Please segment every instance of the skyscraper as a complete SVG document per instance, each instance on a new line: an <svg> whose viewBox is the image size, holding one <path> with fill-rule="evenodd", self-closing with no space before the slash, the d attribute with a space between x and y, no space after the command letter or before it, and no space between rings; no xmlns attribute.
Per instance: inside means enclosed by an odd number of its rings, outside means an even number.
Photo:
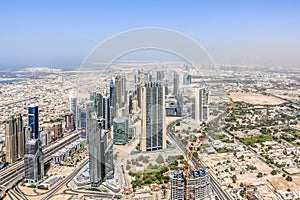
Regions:
<svg viewBox="0 0 300 200"><path fill-rule="evenodd" d="M80 130L81 137L84 138L88 138L87 135L88 135L87 122L87 117L91 114L89 113L95 112L94 102L89 100L87 101L85 101L82 105L78 107L78 130Z"/></svg>
<svg viewBox="0 0 300 200"><path fill-rule="evenodd" d="M91 113L88 117L87 125L89 130L89 152L90 180L93 187L97 187L107 178L111 176L111 171L114 167L112 161L113 163L113 152L112 148L113 146L111 140L108 140L107 133L108 135L109 131L102 131L100 123L97 120L96 113Z"/></svg>
<svg viewBox="0 0 300 200"><path fill-rule="evenodd" d="M77 112L77 91L74 89L73 88L70 92L70 112L74 115L75 119L76 122Z"/></svg>
<svg viewBox="0 0 300 200"><path fill-rule="evenodd" d="M142 90L142 127L141 150L144 151L151 151L166 148L166 136L165 113L165 102L164 87L160 83L156 83L150 82L152 83L146 83Z"/></svg>
<svg viewBox="0 0 300 200"><path fill-rule="evenodd" d="M110 113L111 109L110 108L110 98L109 98L106 96L104 96L103 99L103 117L105 121L104 122L104 127L102 127L106 130L108 130L110 127L110 122L111 118Z"/></svg>
<svg viewBox="0 0 300 200"><path fill-rule="evenodd" d="M115 85L115 80L113 77L110 81L110 92L109 90L110 94L110 105L114 107L115 109L116 107L116 102L117 104L116 100L116 96Z"/></svg>
<svg viewBox="0 0 300 200"><path fill-rule="evenodd" d="M5 125L6 135L5 133L5 138L6 156L6 161L10 163L14 163L17 159L18 156L17 151L18 148L17 147L16 124L16 120L13 115L11 117L7 123Z"/></svg>
<svg viewBox="0 0 300 200"><path fill-rule="evenodd" d="M113 119L113 143L116 144L124 144L128 142L128 118L124 117L117 117Z"/></svg>
<svg viewBox="0 0 300 200"><path fill-rule="evenodd" d="M60 122L56 122L58 123L53 124L54 138L54 140L58 140L57 139L62 137L63 136L62 131L62 123Z"/></svg>
<svg viewBox="0 0 300 200"><path fill-rule="evenodd" d="M32 138L34 139L38 139L39 137L39 127L38 106L34 105L28 107L28 124L31 128L32 132Z"/></svg>
<svg viewBox="0 0 300 200"><path fill-rule="evenodd" d="M44 156L42 150L42 145L40 140L38 139L31 139L26 141L25 148L24 162L25 164L25 180L30 183L35 183L44 177Z"/></svg>
<svg viewBox="0 0 300 200"><path fill-rule="evenodd" d="M99 118L103 117L103 96L99 93L97 93L95 99L95 108L97 115L98 119Z"/></svg>
<svg viewBox="0 0 300 200"><path fill-rule="evenodd" d="M75 114L69 113L65 115L65 128L67 131L71 131L75 130L75 120L74 115Z"/></svg>
<svg viewBox="0 0 300 200"><path fill-rule="evenodd" d="M116 109L122 108L125 107L126 97L126 78L123 76L117 75L115 78L115 86L116 102ZM112 106L114 106L113 103Z"/></svg>
<svg viewBox="0 0 300 200"><path fill-rule="evenodd" d="M207 108L208 100L208 95L207 88L201 87L195 89L195 119L201 121L205 120L203 119L205 118L203 117L208 118L208 113L204 114L204 109L205 107L207 112L208 110L208 106Z"/></svg>
<svg viewBox="0 0 300 200"><path fill-rule="evenodd" d="M174 74L173 81L173 92L175 98L178 94L179 92L179 75L174 69L174 73L173 76Z"/></svg>
<svg viewBox="0 0 300 200"><path fill-rule="evenodd" d="M23 124L22 117L20 114L16 119L13 115L11 117L5 125L5 139L6 149L5 147L6 155L6 161L10 163L13 163L19 159L23 158L24 154L25 135L23 131Z"/></svg>
<svg viewBox="0 0 300 200"><path fill-rule="evenodd" d="M21 113L17 118L16 121L16 128L17 144L17 155L18 159L22 158L24 157L25 143L25 134L23 130L23 121Z"/></svg>
<svg viewBox="0 0 300 200"><path fill-rule="evenodd" d="M88 118L87 123L90 132L88 136L89 138L89 161L90 175L90 179L92 186L97 187L103 181L105 176L104 155L104 147L101 143L101 131L100 124L98 124L97 119L95 115L97 115L95 113L91 113L86 117Z"/></svg>

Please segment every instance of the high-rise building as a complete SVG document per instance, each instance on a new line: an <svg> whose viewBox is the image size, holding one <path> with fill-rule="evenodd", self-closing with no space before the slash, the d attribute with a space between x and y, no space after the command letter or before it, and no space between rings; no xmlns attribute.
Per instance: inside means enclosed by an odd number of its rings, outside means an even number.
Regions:
<svg viewBox="0 0 300 200"><path fill-rule="evenodd" d="M190 74L185 73L183 77L183 85L190 85L192 82L192 78Z"/></svg>
<svg viewBox="0 0 300 200"><path fill-rule="evenodd" d="M109 131L103 131L101 130L101 126L97 120L96 113L91 113L88 117L88 121L89 133L88 138L89 136L89 156L90 180L93 187L98 187L100 184L102 182L107 178L111 176L111 172L110 169L112 168L113 170L113 163L110 162L113 161L112 146L111 141L110 143L107 139L107 133L109 133Z"/></svg>
<svg viewBox="0 0 300 200"><path fill-rule="evenodd" d="M156 83L150 82L152 83L146 83L142 90L142 126L141 149L143 151L151 151L166 148L166 135L165 112L165 102L164 87L160 83Z"/></svg>
<svg viewBox="0 0 300 200"><path fill-rule="evenodd" d="M177 96L179 92L179 75L174 69L173 80L173 92L174 96Z"/></svg>
<svg viewBox="0 0 300 200"><path fill-rule="evenodd" d="M22 117L20 114L16 119L13 115L11 117L5 125L5 137L6 149L5 147L6 153L6 161L10 163L13 163L19 159L23 158L24 156L25 135L23 131L23 124Z"/></svg>
<svg viewBox="0 0 300 200"><path fill-rule="evenodd" d="M116 108L116 102L117 104L116 95L115 84L115 80L113 77L110 81L110 92L109 90L110 94L110 98L109 96L110 101L110 105L115 108Z"/></svg>
<svg viewBox="0 0 300 200"><path fill-rule="evenodd" d="M30 183L35 183L40 180L44 177L44 156L42 150L42 145L40 140L38 139L31 139L26 141L25 148L24 162L25 164L25 180Z"/></svg>
<svg viewBox="0 0 300 200"><path fill-rule="evenodd" d="M34 105L28 107L28 124L31 128L32 132L32 138L34 139L38 139L39 137L39 125L38 106Z"/></svg>
<svg viewBox="0 0 300 200"><path fill-rule="evenodd" d="M103 96L99 93L97 93L95 99L95 108L97 115L98 118L102 118L103 116Z"/></svg>
<svg viewBox="0 0 300 200"><path fill-rule="evenodd" d="M128 118L124 117L117 117L113 119L113 143L116 144L124 144L128 142Z"/></svg>
<svg viewBox="0 0 300 200"><path fill-rule="evenodd" d="M94 113L90 113L90 116L87 116L88 120L87 121L89 129L90 132L88 136L89 138L89 159L90 177L91 185L97 187L104 180L105 174L105 168L104 163L105 165L104 156L104 148L102 144L101 146L101 128L99 123L98 125L97 118L93 115L97 115Z"/></svg>
<svg viewBox="0 0 300 200"><path fill-rule="evenodd" d="M117 109L125 107L126 99L126 78L123 76L117 75L115 78L115 88L116 102L116 106L115 108ZM112 106L114 106L113 103Z"/></svg>
<svg viewBox="0 0 300 200"><path fill-rule="evenodd" d="M208 103L208 93L206 88L202 87L195 89L195 118L196 120L203 121L204 119L204 108ZM208 117L207 114L206 117ZM208 110L207 108L206 110Z"/></svg>
<svg viewBox="0 0 300 200"><path fill-rule="evenodd" d="M56 139L63 137L62 130L62 123L60 122L56 122L58 123L53 124L54 138L54 140L58 140Z"/></svg>
<svg viewBox="0 0 300 200"><path fill-rule="evenodd" d="M75 121L74 114L70 113L69 113L65 115L65 129L68 131L74 131L75 129Z"/></svg>
<svg viewBox="0 0 300 200"><path fill-rule="evenodd" d="M75 119L76 122L77 112L77 91L74 89L73 88L70 92L70 113L72 113L74 115Z"/></svg>
<svg viewBox="0 0 300 200"><path fill-rule="evenodd" d="M24 139L25 144L27 140L31 139L32 133L31 127L29 126L24 126L23 129L23 133L25 138Z"/></svg>
<svg viewBox="0 0 300 200"><path fill-rule="evenodd" d="M23 121L21 113L17 118L16 121L16 132L17 146L18 150L17 148L17 155L18 159L22 158L24 157L25 143L25 133L23 131Z"/></svg>
<svg viewBox="0 0 300 200"><path fill-rule="evenodd" d="M89 117L90 113L95 112L94 102L89 100L87 101L85 101L82 105L78 107L78 127L77 127L80 132L81 138L88 138L87 135L88 135L87 122L87 117L88 115Z"/></svg>
<svg viewBox="0 0 300 200"><path fill-rule="evenodd" d="M207 170L203 168L197 167L197 168L189 171L188 174L188 178L185 171L180 169L174 172L171 182L171 200L184 200L188 199L207 200L211 200L212 198L212 192L210 182L210 176Z"/></svg>
<svg viewBox="0 0 300 200"><path fill-rule="evenodd" d="M110 98L109 98L106 96L104 96L103 99L103 111L104 125L103 129L108 130L110 128L111 114L110 115L111 109L110 102Z"/></svg>
<svg viewBox="0 0 300 200"><path fill-rule="evenodd" d="M18 151L17 144L16 124L16 120L13 115L11 117L8 122L8 123L5 124L5 128L6 132L5 137L6 157L6 162L12 163L16 162L16 161L18 157L17 149Z"/></svg>

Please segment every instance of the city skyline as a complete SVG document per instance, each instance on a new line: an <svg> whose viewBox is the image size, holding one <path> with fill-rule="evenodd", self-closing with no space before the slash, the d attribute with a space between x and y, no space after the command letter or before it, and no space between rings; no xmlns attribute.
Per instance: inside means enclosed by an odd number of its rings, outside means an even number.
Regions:
<svg viewBox="0 0 300 200"><path fill-rule="evenodd" d="M218 64L253 65L251 64L297 66L300 58L296 55L300 47L298 37L300 30L299 24L300 16L298 9L300 5L298 1L288 0L290 1L228 1L224 2L220 1L205 2L201 1L180 2L176 1L152 2L138 2L134 1L113 3L93 1L88 3L84 2L45 2L31 1L24 3L17 1L1 2L0 11L2 20L0 24L3 28L0 35L0 61L0 68L17 67L32 67L45 66L52 67L79 66L91 50L102 41L115 34L136 28L151 27L165 28L178 31L191 37L204 46ZM141 60L162 59L162 58L175 59L172 56L155 52L151 56L140 55L134 56Z"/></svg>

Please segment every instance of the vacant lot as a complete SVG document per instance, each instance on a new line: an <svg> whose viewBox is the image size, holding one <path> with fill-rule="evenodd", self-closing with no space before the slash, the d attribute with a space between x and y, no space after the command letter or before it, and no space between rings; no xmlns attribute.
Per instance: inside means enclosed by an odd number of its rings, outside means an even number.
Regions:
<svg viewBox="0 0 300 200"><path fill-rule="evenodd" d="M283 103L285 103L285 101L275 97L271 96L264 95L257 93L231 93L229 96L234 102L239 101L241 101L255 105L277 105Z"/></svg>
<svg viewBox="0 0 300 200"><path fill-rule="evenodd" d="M300 186L300 177L296 176L292 176L293 180L292 182L285 181L287 180L283 177L274 177L268 179L270 183L274 186L276 190L282 190L286 191L288 189L295 191L295 190L299 190Z"/></svg>

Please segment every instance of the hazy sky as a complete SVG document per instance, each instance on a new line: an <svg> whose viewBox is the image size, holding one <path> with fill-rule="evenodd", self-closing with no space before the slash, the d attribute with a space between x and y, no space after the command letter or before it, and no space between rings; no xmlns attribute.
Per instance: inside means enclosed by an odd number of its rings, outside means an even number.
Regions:
<svg viewBox="0 0 300 200"><path fill-rule="evenodd" d="M130 29L144 27L162 27L177 30L195 39L205 47L217 63L238 64L253 64L257 63L275 65L300 65L300 0L274 0L198 1L153 0L143 1L139 0L133 1L78 1L74 0L22 1L8 0L0 2L0 66L79 66L87 54L99 43L111 35Z"/></svg>

